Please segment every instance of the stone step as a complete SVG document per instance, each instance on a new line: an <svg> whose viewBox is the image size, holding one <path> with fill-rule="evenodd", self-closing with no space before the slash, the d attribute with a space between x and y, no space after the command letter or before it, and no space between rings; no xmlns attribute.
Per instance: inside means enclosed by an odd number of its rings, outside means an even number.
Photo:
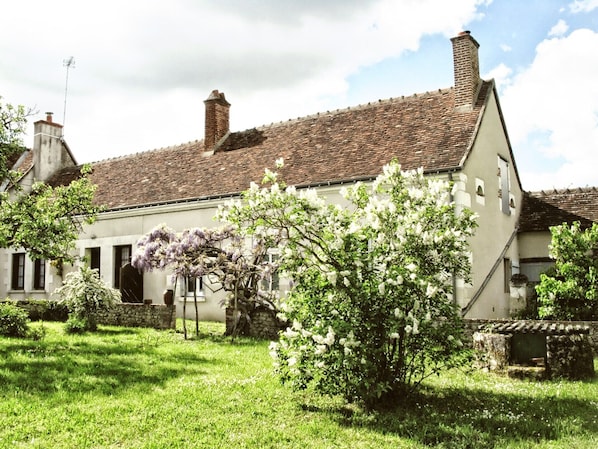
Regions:
<svg viewBox="0 0 598 449"><path fill-rule="evenodd" d="M508 377L518 379L537 380L541 380L546 378L546 368L544 367L529 366L515 365L510 365L507 369L507 373Z"/></svg>

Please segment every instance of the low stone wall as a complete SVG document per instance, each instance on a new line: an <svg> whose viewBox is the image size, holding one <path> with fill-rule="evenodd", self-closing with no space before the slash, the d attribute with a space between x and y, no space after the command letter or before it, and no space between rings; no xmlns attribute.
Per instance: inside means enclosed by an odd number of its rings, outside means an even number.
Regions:
<svg viewBox="0 0 598 449"><path fill-rule="evenodd" d="M561 335L547 336L546 340L547 354L547 377L551 378L582 379L588 379L595 376L592 350L589 344L589 340L586 335L573 334L571 335Z"/></svg>
<svg viewBox="0 0 598 449"><path fill-rule="evenodd" d="M281 325L274 312L265 308L259 308L254 311L251 317L251 321L249 325L249 336L253 337L273 340L277 340L278 338Z"/></svg>
<svg viewBox="0 0 598 449"><path fill-rule="evenodd" d="M97 314L99 324L132 327L146 327L160 329L176 329L176 305L154 304L128 303L121 303L116 305L110 310L101 312ZM66 321L68 318L68 310L64 304L53 300L7 300L10 302L28 311L31 321L41 320L46 321ZM8 302L5 299L0 302Z"/></svg>
<svg viewBox="0 0 598 449"><path fill-rule="evenodd" d="M154 304L126 303L120 303L108 310L97 313L98 324L131 327L148 327L158 329L176 329L176 305Z"/></svg>
<svg viewBox="0 0 598 449"><path fill-rule="evenodd" d="M249 313L249 320L244 320L237 325L241 327L238 330L240 334L256 338L273 340L277 340L279 336L279 332L287 326L278 320L275 312L265 307L258 307ZM234 311L232 307L226 308L226 334L231 335L233 331L235 319Z"/></svg>

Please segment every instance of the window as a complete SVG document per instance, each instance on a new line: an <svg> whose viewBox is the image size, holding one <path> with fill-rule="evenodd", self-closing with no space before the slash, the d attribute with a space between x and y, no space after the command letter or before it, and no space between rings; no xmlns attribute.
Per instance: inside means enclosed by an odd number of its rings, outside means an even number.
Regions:
<svg viewBox="0 0 598 449"><path fill-rule="evenodd" d="M25 264L25 253L17 253L12 255L12 271L11 290L24 290Z"/></svg>
<svg viewBox="0 0 598 449"><path fill-rule="evenodd" d="M510 259L508 258L504 258L503 260L504 282L504 292L506 293L510 293L510 282L512 275L512 264Z"/></svg>
<svg viewBox="0 0 598 449"><path fill-rule="evenodd" d="M194 291L198 300L205 301L204 282L203 277L195 279L196 278L188 278L182 281L179 278L179 296L181 297L194 298Z"/></svg>
<svg viewBox="0 0 598 449"><path fill-rule="evenodd" d="M275 292L279 290L279 275L277 270L273 273L269 273L265 275L261 282L261 289L265 291L271 292ZM279 255L274 253L268 253L265 258L265 262L270 264L270 266L276 266L276 262L279 260Z"/></svg>
<svg viewBox="0 0 598 449"><path fill-rule="evenodd" d="M118 289L120 288L120 269L131 261L131 245L122 245L120 246L115 246L114 267L114 287Z"/></svg>
<svg viewBox="0 0 598 449"><path fill-rule="evenodd" d="M481 205L485 205L485 184L484 180L477 178L475 179L476 197L476 202Z"/></svg>
<svg viewBox="0 0 598 449"><path fill-rule="evenodd" d="M92 269L97 269L99 275L100 271L100 248L98 247L94 247L90 248L87 248L86 253L87 258L89 266Z"/></svg>
<svg viewBox="0 0 598 449"><path fill-rule="evenodd" d="M507 161L499 157L498 160L499 193L501 200L501 209L504 214L509 215L511 214L510 208L509 173L509 165Z"/></svg>
<svg viewBox="0 0 598 449"><path fill-rule="evenodd" d="M34 267L33 290L45 290L46 266L46 261L43 259L36 259L34 262Z"/></svg>

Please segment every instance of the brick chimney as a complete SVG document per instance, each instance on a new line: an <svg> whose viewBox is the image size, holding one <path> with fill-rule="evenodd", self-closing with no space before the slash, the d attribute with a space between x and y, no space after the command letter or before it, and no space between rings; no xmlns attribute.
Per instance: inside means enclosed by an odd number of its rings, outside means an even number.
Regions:
<svg viewBox="0 0 598 449"><path fill-rule="evenodd" d="M205 136L204 141L205 149L209 151L214 149L216 145L229 131L229 117L230 103L227 102L224 95L217 90L213 90L208 98L204 101L205 107Z"/></svg>
<svg viewBox="0 0 598 449"><path fill-rule="evenodd" d="M478 53L479 43L471 36L469 31L462 31L458 36L451 38L453 49L454 70L455 88L455 109L465 111L471 110L477 99L478 92L481 85L481 80L479 72L479 62Z"/></svg>

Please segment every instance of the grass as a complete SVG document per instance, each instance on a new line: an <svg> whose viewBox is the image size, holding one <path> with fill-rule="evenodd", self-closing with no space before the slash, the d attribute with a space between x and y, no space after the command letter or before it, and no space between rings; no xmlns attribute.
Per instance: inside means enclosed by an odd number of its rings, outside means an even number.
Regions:
<svg viewBox="0 0 598 449"><path fill-rule="evenodd" d="M203 322L200 338L185 341L179 333L146 329L101 327L99 332L80 335L64 335L62 323L45 323L46 337L38 341L0 338L0 448L324 448L571 448L598 448L598 382L544 382L518 381L480 372L454 371L432 380L414 397L386 410L366 411L335 398L320 397L308 391L296 393L281 385L272 373L267 342L239 338L234 344L222 337L223 326Z"/></svg>

